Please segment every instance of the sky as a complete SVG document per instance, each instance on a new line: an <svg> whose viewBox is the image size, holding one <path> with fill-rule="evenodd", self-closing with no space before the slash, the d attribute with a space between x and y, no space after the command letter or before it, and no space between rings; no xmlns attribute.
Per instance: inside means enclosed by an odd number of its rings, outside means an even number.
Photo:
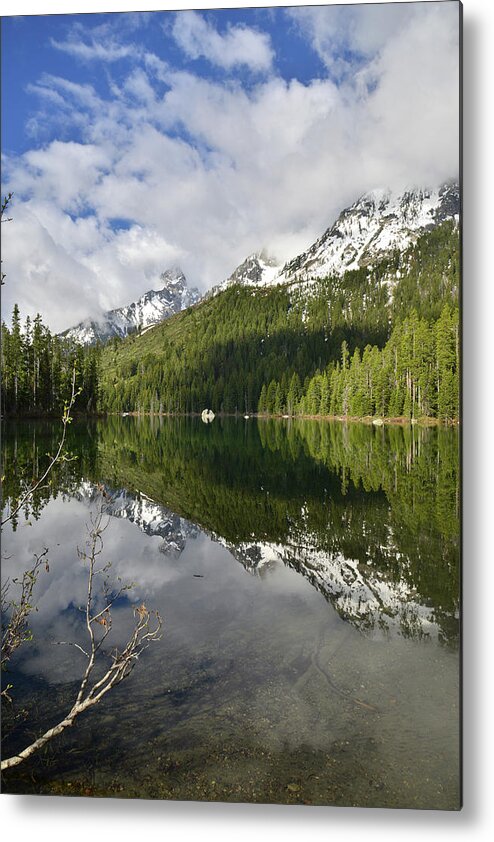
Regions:
<svg viewBox="0 0 494 842"><path fill-rule="evenodd" d="M2 21L2 195L14 191L10 222L2 223L2 317L7 320L16 301L23 317L39 313L53 331L60 331L89 316L129 303L150 289L159 289L161 271L180 265L192 285L204 290L224 280L246 256L263 248L282 262L305 250L332 223L340 211L369 189L433 186L458 175L459 4L453 0L430 2L272 8L4 17Z"/></svg>

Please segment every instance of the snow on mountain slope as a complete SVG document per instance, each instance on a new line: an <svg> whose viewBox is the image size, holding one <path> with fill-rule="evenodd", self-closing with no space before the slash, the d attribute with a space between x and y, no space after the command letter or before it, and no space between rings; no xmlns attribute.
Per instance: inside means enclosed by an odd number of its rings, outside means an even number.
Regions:
<svg viewBox="0 0 494 842"><path fill-rule="evenodd" d="M126 489L115 489L104 485L105 499L105 513L112 517L127 520L136 526L148 536L161 538L160 552L173 559L178 559L185 547L187 538L194 538L199 534L196 526L140 492L138 495L129 493ZM73 493L74 497L90 506L101 499L102 487L84 480Z"/></svg>
<svg viewBox="0 0 494 842"><path fill-rule="evenodd" d="M342 211L336 220L309 249L283 265L262 250L247 257L226 280L212 288L204 297L211 297L236 284L254 287L305 283L309 285L313 280L331 275L343 275L344 271L370 266L385 255L397 249L403 251L415 242L421 234L448 219L458 220L460 209L459 184L451 180L437 188L410 189L400 194L384 189L377 189L363 195L349 207ZM64 333L82 344L90 344L98 340L104 341L113 336L124 337L138 327L142 329L156 324L200 300L201 296L197 289L189 289L184 275L178 268L162 273L163 289L150 291L128 306L108 311L98 321L87 319Z"/></svg>
<svg viewBox="0 0 494 842"><path fill-rule="evenodd" d="M400 195L384 190L375 190L362 196L351 206L343 211L333 225L304 253L287 263L277 277L276 282L317 278L367 266L395 249L402 251L415 242L420 234L435 227L447 219L459 219L459 185L452 182L433 190L429 189L409 190Z"/></svg>
<svg viewBox="0 0 494 842"><path fill-rule="evenodd" d="M377 189L363 195L347 209L343 210L337 219L309 249L281 266L263 250L251 255L222 283L212 289L210 294L214 295L237 283L249 286L268 286L309 280L324 277L332 274L341 275L346 271L370 265L395 249L402 251L414 243L421 234L448 219L458 220L460 208L459 183L451 181L435 189L411 189L399 194L383 189Z"/></svg>
<svg viewBox="0 0 494 842"><path fill-rule="evenodd" d="M283 265L274 258L268 255L264 249L248 256L243 263L239 265L229 277L221 283L213 287L208 294L208 296L215 295L230 286L236 284L240 284L250 286L265 286L278 282L276 280Z"/></svg>
<svg viewBox="0 0 494 842"><path fill-rule="evenodd" d="M65 336L83 344L92 344L99 340L103 342L114 336L124 337L138 328L142 329L157 324L197 302L201 295L196 288L189 289L183 272L179 269L172 269L165 272L159 277L163 284L161 289L148 291L136 301L124 307L108 311L98 320L86 319L64 333Z"/></svg>
<svg viewBox="0 0 494 842"><path fill-rule="evenodd" d="M405 579L396 579L369 562L365 564L322 548L318 536L309 529L293 527L283 544L261 541L241 542L234 544L215 532L201 528L141 493L133 494L122 488L117 489L82 481L71 494L89 507L101 500L102 489L105 494L105 512L112 517L127 520L148 536L161 538L160 552L172 560L179 560L188 539L195 539L202 530L214 541L229 550L231 554L249 573L263 577L278 565L282 564L298 572L332 604L340 616L369 637L396 636L437 639L442 632L434 607L428 604ZM396 556L397 550L393 535L390 531L387 545L380 549L391 558Z"/></svg>

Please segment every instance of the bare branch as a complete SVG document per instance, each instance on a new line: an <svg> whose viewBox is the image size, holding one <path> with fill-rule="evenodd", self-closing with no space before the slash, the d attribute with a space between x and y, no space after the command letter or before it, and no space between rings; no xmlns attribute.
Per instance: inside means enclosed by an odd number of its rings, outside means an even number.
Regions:
<svg viewBox="0 0 494 842"><path fill-rule="evenodd" d="M73 644L85 655L88 660L74 704L67 715L57 724L48 730L18 754L3 760L0 767L2 771L19 764L39 750L50 740L72 725L79 715L98 703L110 690L130 675L141 653L154 641L159 640L161 636L162 620L158 612L150 612L143 603L134 609L134 626L126 644L122 650L114 649L111 653L111 663L101 678L94 680L93 674L102 645L112 630L111 606L126 587L119 588L102 610L92 610L95 599L94 585L96 576L101 574L106 568L101 571L95 569L96 559L103 549L102 533L106 527L101 525L104 513L102 508L96 517L91 517L91 523L87 551L78 550L79 557L88 563L88 583L85 610L85 624L89 640L89 646L87 652L78 644ZM95 624L103 629L103 633L97 637L95 633ZM104 595L108 596L108 582L104 581Z"/></svg>
<svg viewBox="0 0 494 842"><path fill-rule="evenodd" d="M85 624L89 640L88 651L76 643L61 642L61 644L74 645L88 660L74 704L66 717L25 748L22 752L2 761L0 767L2 771L17 765L35 753L50 740L72 725L76 717L99 702L103 696L130 674L140 654L154 641L160 639L162 621L158 612L151 614L143 604L134 610L135 624L127 643L122 651L115 649L111 654L111 664L100 679L91 684L93 671L99 654L112 629L111 609L116 601L130 586L126 585L113 589L105 577L103 585L104 608L93 611L95 577L105 575L109 568L109 564L96 568L96 561L103 550L103 534L110 522L110 518L103 524L104 506L95 517L91 512L90 523L87 527L89 535L85 550L77 549L78 556L84 562L88 562L88 579L85 612ZM24 642L32 638L26 621L32 609L32 595L42 563L48 572L49 566L46 557L49 549L45 548L42 554L35 556L35 562L31 570L25 572L21 581L21 595L19 603L7 603L10 582L6 582L1 588L2 609L8 608L13 609L10 619L2 631L1 665L2 671L18 647ZM78 393L75 389L76 372L74 367L70 400L65 404L62 422L62 434L57 450L44 473L23 495L15 507L2 522L2 526L14 518L23 506L42 485L56 463L64 459L63 450L71 411ZM9 684L1 693L1 697L11 701ZM96 637L95 626L101 627L104 632ZM151 626L151 616L155 618ZM4 202L2 213L6 206Z"/></svg>
<svg viewBox="0 0 494 842"><path fill-rule="evenodd" d="M32 609L32 596L41 566L44 565L46 572L50 571L47 557L48 547L40 554L35 556L35 562L30 570L24 572L21 581L13 580L13 584L20 584L21 590L19 602L9 601L8 599L11 583L8 579L1 588L1 602L2 614L6 615L10 611L12 612L9 620L2 629L1 654L0 665L2 672L15 651L25 642L31 639L31 634L29 630L27 621ZM0 693L2 697L10 698L5 690Z"/></svg>
<svg viewBox="0 0 494 842"><path fill-rule="evenodd" d="M78 649L88 658L90 657L88 653L78 644L72 641L55 641L54 640L53 645L64 645L73 646Z"/></svg>
<svg viewBox="0 0 494 842"><path fill-rule="evenodd" d="M38 481L26 491L16 506L5 519L0 522L2 527L8 522L12 520L28 500L42 485L56 463L60 461L63 457L63 449L66 437L67 428L71 420L71 412L78 394L75 389L76 371L74 366L72 378L72 383L71 394L69 402L65 404L62 420L62 435L56 453L51 459L49 464L45 471Z"/></svg>
<svg viewBox="0 0 494 842"><path fill-rule="evenodd" d="M12 221L12 218L4 218L4 214L13 197L13 193L9 192L7 196L4 197L1 203L0 214L0 221L3 222Z"/></svg>
<svg viewBox="0 0 494 842"><path fill-rule="evenodd" d="M13 197L13 193L11 192L6 196L4 197L1 203L0 214L0 222L8 222L12 221L12 217L4 218L4 214ZM0 285L3 285L6 274L2 271L0 271Z"/></svg>

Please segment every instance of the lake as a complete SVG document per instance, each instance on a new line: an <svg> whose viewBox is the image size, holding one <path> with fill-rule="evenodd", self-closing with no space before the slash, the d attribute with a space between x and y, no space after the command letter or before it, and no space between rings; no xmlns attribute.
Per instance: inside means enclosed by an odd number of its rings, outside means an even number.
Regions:
<svg viewBox="0 0 494 842"><path fill-rule="evenodd" d="M131 676L32 759L4 774L3 791L152 798L458 810L460 799L459 614L460 571L459 436L457 428L364 425L314 421L218 418L206 425L199 418L111 417L71 424L67 445L72 457L53 471L50 482L3 532L3 579L18 576L32 564L34 554L48 547L49 571L42 569L35 589L37 611L32 616L33 639L19 650L8 677L14 701L3 717L5 757L25 747L40 731L56 723L72 705L85 665L84 655L69 643L83 644L87 573L76 551L86 543L88 519L103 505L108 518L102 559L111 565L107 575L131 586L114 605L113 641L121 646L132 627L132 607L143 602L164 617L163 637L144 652ZM42 469L60 436L60 423L4 423L3 458L5 508Z"/></svg>

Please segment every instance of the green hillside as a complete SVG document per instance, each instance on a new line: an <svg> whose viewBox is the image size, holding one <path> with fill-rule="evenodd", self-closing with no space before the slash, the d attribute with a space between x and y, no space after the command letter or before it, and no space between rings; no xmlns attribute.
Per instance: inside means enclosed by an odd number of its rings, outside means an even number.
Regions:
<svg viewBox="0 0 494 842"><path fill-rule="evenodd" d="M320 414L437 416L448 420L458 416L458 322L459 250L458 229L450 221L421 236L416 244L403 253L396 252L372 266L321 280L267 288L233 286L141 334L122 341L112 340L101 352L99 406L103 411L198 412L208 406L216 412L265 412L277 414Z"/></svg>

